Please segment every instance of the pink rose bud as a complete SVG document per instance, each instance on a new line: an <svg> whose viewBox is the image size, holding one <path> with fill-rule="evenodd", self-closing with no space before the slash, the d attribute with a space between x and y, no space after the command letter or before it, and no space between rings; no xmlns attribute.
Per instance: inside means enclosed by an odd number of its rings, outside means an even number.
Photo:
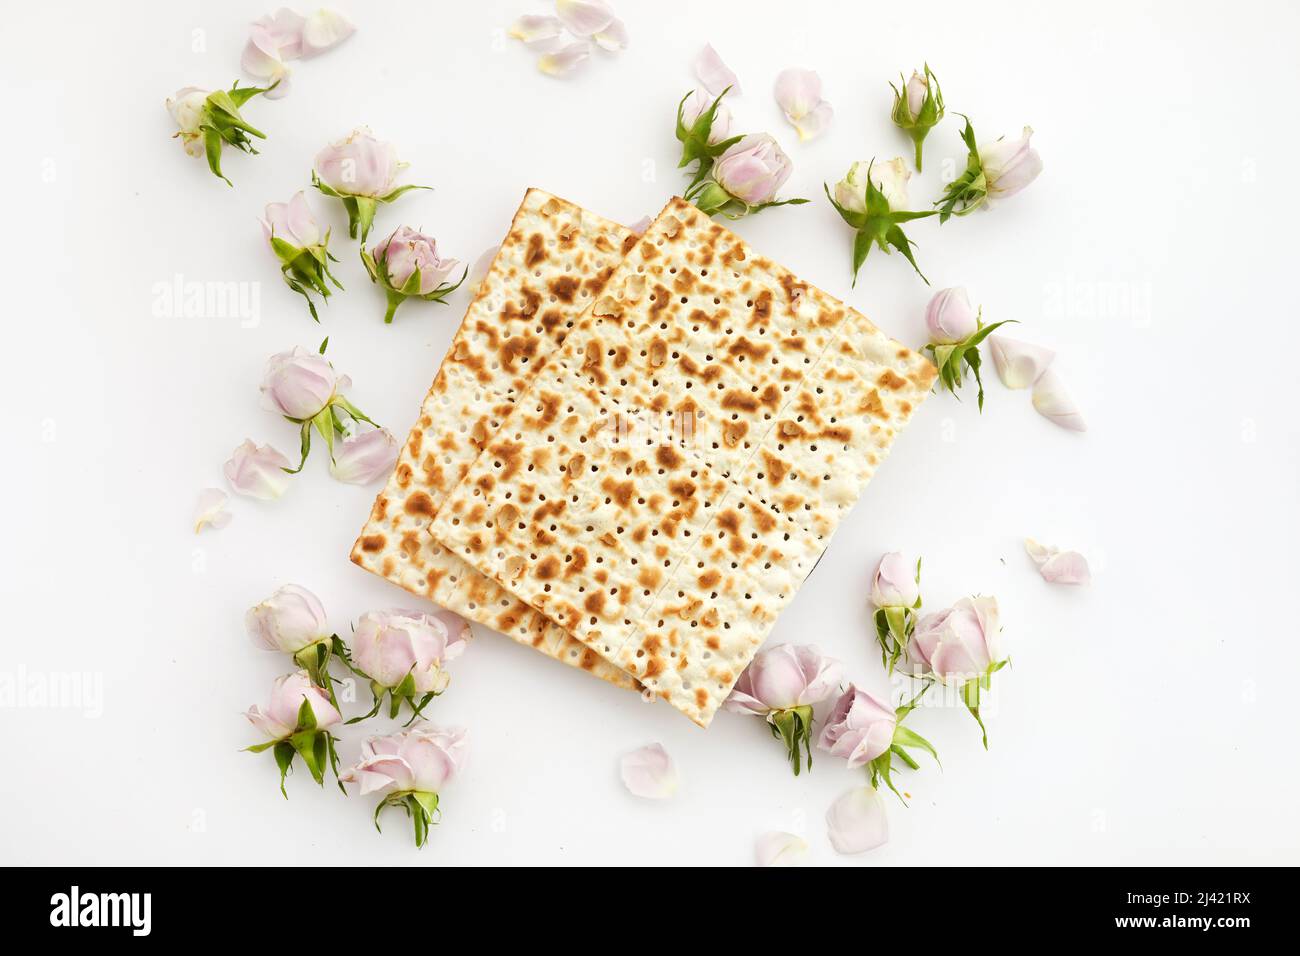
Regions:
<svg viewBox="0 0 1300 956"><path fill-rule="evenodd" d="M920 113L929 90L929 85L925 76L915 70L906 85L906 94L908 109L912 117L917 117Z"/></svg>
<svg viewBox="0 0 1300 956"><path fill-rule="evenodd" d="M364 485L387 477L395 465L399 451L398 442L386 427L357 432L345 438L337 445L330 466L331 473L336 480L351 484Z"/></svg>
<svg viewBox="0 0 1300 956"><path fill-rule="evenodd" d="M1043 163L1039 154L1029 145L1033 130L1026 125L1019 140L1003 138L981 148L979 154L987 184L987 192L990 199L1010 197L1029 185L1043 171Z"/></svg>
<svg viewBox="0 0 1300 956"><path fill-rule="evenodd" d="M339 376L325 358L300 347L296 347L292 350L275 354L268 359L260 388L265 407L295 421L308 421L331 403L337 392L351 384L347 376Z"/></svg>
<svg viewBox="0 0 1300 956"><path fill-rule="evenodd" d="M178 128L176 136L180 141L186 153L191 156L198 157L204 155L205 150L202 126L204 122L204 111L210 91L195 87L186 87L179 90L165 101L165 106Z"/></svg>
<svg viewBox="0 0 1300 956"><path fill-rule="evenodd" d="M720 156L713 170L713 178L731 196L751 207L775 201L778 193L791 174L793 164L770 134L747 135Z"/></svg>
<svg viewBox="0 0 1300 956"><path fill-rule="evenodd" d="M238 494L262 500L273 500L279 498L287 488L291 479L286 470L290 464L286 457L270 445L258 446L249 438L235 449L231 457L224 465L223 470L230 487Z"/></svg>
<svg viewBox="0 0 1300 956"><path fill-rule="evenodd" d="M919 600L918 563L898 552L891 552L884 555L879 562L872 580L871 601L878 608L899 607L914 608Z"/></svg>
<svg viewBox="0 0 1300 956"><path fill-rule="evenodd" d="M288 203L270 203L266 207L262 226L268 242L274 237L281 239L302 250L320 244L323 238L323 234L316 221L301 189L291 199Z"/></svg>
<svg viewBox="0 0 1300 956"><path fill-rule="evenodd" d="M330 636L324 609L319 599L307 589L295 584L289 584L281 588L246 612L245 621L247 632L255 644L267 650L293 654Z"/></svg>
<svg viewBox="0 0 1300 956"><path fill-rule="evenodd" d="M962 286L938 291L931 299L926 312L926 322L932 342L939 344L954 344L965 340L978 330L978 312L971 305L966 291Z"/></svg>
<svg viewBox="0 0 1300 956"><path fill-rule="evenodd" d="M944 684L960 683L983 676L995 665L1004 660L1001 652L999 611L995 597L965 597L946 610L927 615L919 621L907 649L909 661L923 673L930 674Z"/></svg>
<svg viewBox="0 0 1300 956"><path fill-rule="evenodd" d="M704 91L697 88L688 95L682 106L682 122L689 130L702 115L712 106L715 97ZM723 102L718 104L708 137L709 144L715 144L728 138L732 121L732 115L726 104Z"/></svg>
<svg viewBox="0 0 1300 956"><path fill-rule="evenodd" d="M314 163L314 171L319 180L339 195L381 198L394 190L396 177L404 165L398 158L394 144L377 140L367 127L358 127L342 140L328 145L317 154Z"/></svg>
<svg viewBox="0 0 1300 956"><path fill-rule="evenodd" d="M324 730L341 722L342 718L323 690L312 683L305 670L278 677L274 683L269 703L265 711L255 705L244 714L251 724L270 740L275 741L284 740L300 729L299 720L303 703L308 703L316 729Z"/></svg>
<svg viewBox="0 0 1300 956"><path fill-rule="evenodd" d="M392 234L374 247L372 254L374 260L386 266L388 282L395 289L410 295L427 295L436 291L462 264L454 258L439 258L436 239L402 225ZM408 290L407 283L418 272L416 283Z"/></svg>
<svg viewBox="0 0 1300 956"><path fill-rule="evenodd" d="M864 766L890 750L898 720L894 708L870 694L851 685L837 701L823 728L818 744L819 748L846 760L850 770Z"/></svg>
<svg viewBox="0 0 1300 956"><path fill-rule="evenodd" d="M370 738L363 743L359 762L340 776L340 782L358 782L362 794L386 792L375 812L376 827L381 810L398 805L406 811L413 824L416 846L423 847L427 841L429 826L437 821L439 813L439 793L464 768L467 752L467 734L463 729L455 728L444 731L425 725L403 732Z"/></svg>

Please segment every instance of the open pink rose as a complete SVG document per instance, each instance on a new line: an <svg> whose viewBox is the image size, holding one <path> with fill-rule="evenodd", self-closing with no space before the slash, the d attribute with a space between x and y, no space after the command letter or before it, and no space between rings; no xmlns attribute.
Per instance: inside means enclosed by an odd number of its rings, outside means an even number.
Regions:
<svg viewBox="0 0 1300 956"><path fill-rule="evenodd" d="M944 684L961 684L988 674L993 666L1005 660L1001 650L999 613L996 598L977 596L963 598L950 608L921 618L907 646L907 659L917 672L932 675Z"/></svg>
<svg viewBox="0 0 1300 956"><path fill-rule="evenodd" d="M405 226L401 226L387 238L379 242L373 249L372 256L376 262L383 262L386 267L388 281L395 290L406 291L406 283L418 272L418 287L408 293L414 295L427 295L433 292L449 278L452 273L461 267L461 263L452 257L442 258L438 256L436 239Z"/></svg>
<svg viewBox="0 0 1300 956"><path fill-rule="evenodd" d="M818 703L835 691L841 677L842 667L839 661L823 657L815 645L778 644L757 654L735 685L725 704L726 708L735 712L765 716L772 712Z"/></svg>
<svg viewBox="0 0 1300 956"><path fill-rule="evenodd" d="M406 731L385 736L375 736L364 741L359 762L339 776L341 781L358 783L362 795L388 789L395 793L416 792L435 795L463 769L467 755L467 732L459 727L443 731L426 724Z"/></svg>
<svg viewBox="0 0 1300 956"><path fill-rule="evenodd" d="M394 144L376 139L367 127L358 127L342 140L330 144L320 151L315 158L314 169L318 179L340 195L379 198L394 191L396 176L405 165L398 158Z"/></svg>
<svg viewBox="0 0 1300 956"><path fill-rule="evenodd" d="M409 674L414 682L414 690L420 694L441 693L450 679L443 669L444 665L464 652L469 634L468 626L462 620L457 627L449 627L447 622L432 614L416 611L393 610L368 612L359 619L351 641L353 659L359 669L383 688L397 688Z"/></svg>

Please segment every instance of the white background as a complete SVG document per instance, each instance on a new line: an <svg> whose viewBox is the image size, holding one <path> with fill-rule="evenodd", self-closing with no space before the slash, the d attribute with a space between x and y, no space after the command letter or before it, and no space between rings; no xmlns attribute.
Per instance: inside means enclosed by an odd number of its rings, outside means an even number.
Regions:
<svg viewBox="0 0 1300 956"><path fill-rule="evenodd" d="M25 706L21 692L1 709L0 857L20 863L746 864L765 829L803 832L817 864L1300 862L1295 703L1298 449L1294 402L1297 8L1284 2L1042 4L691 3L621 1L632 48L557 82L503 31L517 13L546 11L538 2L351 4L358 35L324 58L296 63L291 95L244 110L270 137L257 157L226 151L233 191L180 151L162 101L178 86L230 84L249 22L270 4L159 2L122 11L47 1L8 11L3 42L3 181L4 617L1 673L11 681L86 672L103 681L102 713ZM315 788L301 769L280 798L272 758L239 752L256 739L241 714L287 666L244 637L243 610L287 581L316 590L340 633L364 610L415 601L346 559L375 491L333 482L319 452L278 503L232 498L233 525L195 538L189 524L198 489L223 484L220 465L246 436L293 453L295 428L260 408L256 386L268 354L330 336L329 358L354 379L353 401L404 436L468 300L407 304L388 328L335 205L312 192L310 204L333 224L344 285L316 327L279 277L256 221L264 204L307 186L314 152L361 122L398 144L411 181L435 186L381 210L378 227L425 226L450 254L471 261L503 235L526 186L540 186L626 223L655 212L681 184L671 117L703 42L711 40L742 79L736 128L775 133L796 163L788 194L815 198L809 206L771 210L736 227L753 245L920 347L928 290L900 258L872 253L856 290L849 289L849 234L820 193L856 159L911 153L889 121L890 81L927 58L941 77L951 115L930 137L914 205L938 195L944 159L962 161L957 110L971 115L982 140L1032 124L1047 170L1029 190L988 213L910 228L933 286L966 285L988 320L1019 319L1014 335L1050 346L1091 427L1085 436L1058 430L989 374L986 410L937 394L920 411L771 639L818 642L865 688L887 692L865 608L868 574L885 549L925 555L924 596L932 610L973 591L998 595L1015 666L995 678L987 754L963 710L922 710L911 722L939 748L944 766L904 776L913 806L890 804L891 842L864 857L838 858L826 840L824 812L836 795L866 778L819 756L812 775L794 779L760 721L724 712L706 734L663 704L652 706L489 632L480 632L431 715L472 732L471 768L443 794L444 820L419 853L399 812L377 836L368 799ZM154 315L155 283L259 282L259 321ZM775 73L792 64L819 69L838 119L823 139L800 146L770 96ZM681 768L680 795L660 805L631 798L617 779L619 754L661 740ZM1040 580L1021 547L1025 535L1087 552L1096 575L1091 589L1056 589ZM341 751L353 760L361 732L351 728Z"/></svg>

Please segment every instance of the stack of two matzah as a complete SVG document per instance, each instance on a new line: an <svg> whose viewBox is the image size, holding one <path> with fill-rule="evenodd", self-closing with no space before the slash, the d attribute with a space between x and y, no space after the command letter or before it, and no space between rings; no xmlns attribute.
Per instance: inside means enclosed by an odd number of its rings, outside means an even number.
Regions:
<svg viewBox="0 0 1300 956"><path fill-rule="evenodd" d="M896 433L928 392L936 371L926 359L884 336L864 317L750 250L741 240L678 198L671 201L642 237L544 192L530 190L436 377L390 481L352 551L353 561L416 594L615 683L647 689L706 726L884 457Z"/></svg>

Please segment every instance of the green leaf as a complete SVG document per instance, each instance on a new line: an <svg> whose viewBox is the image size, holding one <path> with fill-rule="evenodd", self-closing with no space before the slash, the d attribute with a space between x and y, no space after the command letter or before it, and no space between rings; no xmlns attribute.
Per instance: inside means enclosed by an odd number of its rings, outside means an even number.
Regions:
<svg viewBox="0 0 1300 956"><path fill-rule="evenodd" d="M902 253L925 283L929 286L929 280L920 270L911 251L912 244L899 226L895 225L889 228L886 233L886 240L889 245L897 249Z"/></svg>
<svg viewBox="0 0 1300 956"><path fill-rule="evenodd" d="M324 355L328 346L329 338L328 334L322 341L318 349L318 354Z"/></svg>

